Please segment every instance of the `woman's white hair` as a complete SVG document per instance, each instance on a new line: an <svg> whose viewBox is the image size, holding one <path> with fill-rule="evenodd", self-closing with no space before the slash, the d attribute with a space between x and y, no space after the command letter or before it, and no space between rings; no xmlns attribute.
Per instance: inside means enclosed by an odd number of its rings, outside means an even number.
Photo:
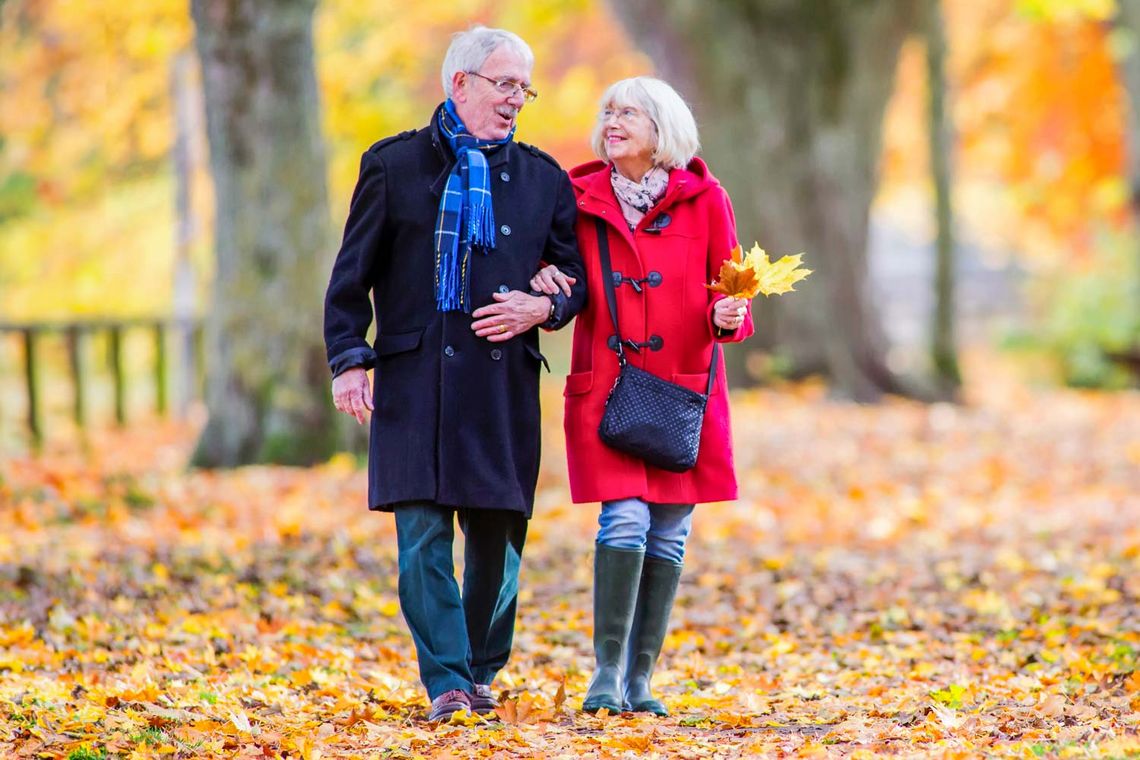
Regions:
<svg viewBox="0 0 1140 760"><path fill-rule="evenodd" d="M534 58L532 50L522 38L510 31L477 25L466 31L456 33L453 37L444 59L441 72L441 81L445 97L451 97L455 72L464 71L478 71L490 55L499 47L506 46L522 57L529 68L533 68Z"/></svg>
<svg viewBox="0 0 1140 760"><path fill-rule="evenodd" d="M599 117L591 134L591 147L597 157L608 161L605 146L605 123L600 116L605 109L637 108L647 114L655 126L657 141L652 157L655 164L669 169L686 167L700 148L697 126L689 106L669 84L657 78L642 76L617 81L608 88L600 99Z"/></svg>

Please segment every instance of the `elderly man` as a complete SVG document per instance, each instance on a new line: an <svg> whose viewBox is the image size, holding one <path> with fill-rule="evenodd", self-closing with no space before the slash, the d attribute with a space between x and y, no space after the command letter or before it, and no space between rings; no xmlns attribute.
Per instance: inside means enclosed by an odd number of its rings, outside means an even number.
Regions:
<svg viewBox="0 0 1140 760"><path fill-rule="evenodd" d="M428 126L377 142L364 154L345 229L326 295L325 336L335 406L362 422L370 409L369 508L394 512L398 539L399 599L418 653L420 675L431 701L430 721L446 720L459 709L489 714L496 707L490 684L508 659L512 644L520 562L537 481L540 439L538 327L561 328L584 306L585 290L575 236L575 202L567 174L545 152L513 140L519 110L537 95L530 82L534 56L525 41L507 31L478 27L455 35L441 68L445 102L436 109ZM527 285L543 261L569 275L564 289L553 296L537 295ZM462 596L454 578L452 548L456 518L465 536ZM373 348L364 339L372 318L371 291L378 333ZM374 367L375 395L365 372Z"/></svg>

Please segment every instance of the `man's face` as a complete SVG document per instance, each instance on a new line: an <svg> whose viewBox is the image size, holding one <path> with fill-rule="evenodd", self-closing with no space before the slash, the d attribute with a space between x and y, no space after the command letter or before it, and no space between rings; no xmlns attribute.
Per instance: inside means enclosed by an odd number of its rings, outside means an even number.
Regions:
<svg viewBox="0 0 1140 760"><path fill-rule="evenodd" d="M456 72L453 81L453 99L458 114L470 132L476 137L486 140L500 140L505 138L514 126L518 114L525 102L523 92L518 87L509 93L500 93L494 82L507 80L523 87L529 87L531 72L523 58L505 46L501 46L488 56L478 72L478 76L464 72Z"/></svg>

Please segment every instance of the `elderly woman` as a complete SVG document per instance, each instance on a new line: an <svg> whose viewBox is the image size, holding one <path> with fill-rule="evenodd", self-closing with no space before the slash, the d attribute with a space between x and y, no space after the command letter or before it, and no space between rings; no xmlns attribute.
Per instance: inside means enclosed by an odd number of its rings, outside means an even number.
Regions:
<svg viewBox="0 0 1140 760"><path fill-rule="evenodd" d="M728 399L722 358L718 355L695 467L679 474L608 447L597 435L605 404L620 370L600 257L601 228L609 249L620 333L628 361L652 374L702 393L706 392L714 343L742 341L754 332L748 302L718 295L705 288L738 243L729 196L696 153L700 142L691 110L671 86L656 78L639 77L616 82L605 92L591 142L598 159L570 171L578 205L577 233L588 280L588 307L576 318L571 365L565 388L565 427L572 501L601 503L594 569L594 644L596 664L582 709L668 714L667 707L650 692L650 680L666 633L696 503L729 500L738 496L732 457ZM531 286L550 294L570 280L552 266L535 276Z"/></svg>

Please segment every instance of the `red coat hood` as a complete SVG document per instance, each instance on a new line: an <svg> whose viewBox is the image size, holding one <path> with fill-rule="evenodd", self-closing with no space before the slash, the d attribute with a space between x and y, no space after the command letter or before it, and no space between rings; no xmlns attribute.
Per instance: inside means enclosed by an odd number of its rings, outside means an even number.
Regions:
<svg viewBox="0 0 1140 760"><path fill-rule="evenodd" d="M572 168L569 173L581 210L594 213L602 207L619 207L610 183L610 164L599 159ZM720 184L702 159L694 157L685 168L671 170L666 192L659 205L662 210L676 202L692 198Z"/></svg>

